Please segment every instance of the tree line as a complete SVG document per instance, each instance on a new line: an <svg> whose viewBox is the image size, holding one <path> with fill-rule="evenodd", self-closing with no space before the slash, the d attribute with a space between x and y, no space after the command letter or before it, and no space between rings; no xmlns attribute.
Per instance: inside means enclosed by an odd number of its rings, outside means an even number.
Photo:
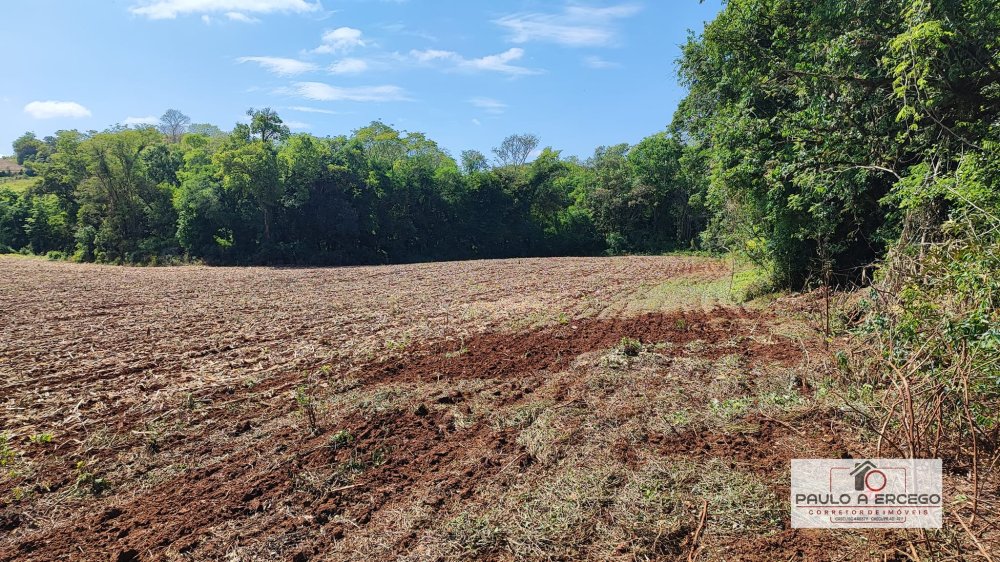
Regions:
<svg viewBox="0 0 1000 562"><path fill-rule="evenodd" d="M997 494L996 466L1000 461L1000 23L997 0L729 0L718 17L684 45L679 74L690 91L676 113L671 130L703 171L696 193L704 193L708 220L700 243L742 253L771 268L775 283L780 287L830 286L846 281L872 285L840 318L855 336L838 360L844 379L853 385L847 403L890 454L918 458L944 458L946 470L968 476L971 500L954 510L967 535L987 545L988 523L975 524L977 513L989 513L979 498ZM939 556L938 544L928 543L927 557ZM825 332L831 333L829 307Z"/></svg>
<svg viewBox="0 0 1000 562"><path fill-rule="evenodd" d="M942 228L994 220L1000 215L1000 14L994 0L729 0L720 15L684 45L679 74L689 91L677 111L671 128L702 167L708 220L702 243L739 251L773 267L776 280L783 286L800 286L809 279L857 279L899 245L912 249L943 237Z"/></svg>
<svg viewBox="0 0 1000 562"><path fill-rule="evenodd" d="M115 128L101 132L62 131L41 140L28 133L13 143L17 157L39 181L22 194L0 188L0 248L37 253L60 252L85 262L140 263L182 256L212 263L286 263L345 264L498 257L643 253L696 249L742 254L770 269L777 286L799 287L812 281L859 281L893 248L940 239L959 223L981 225L1000 216L1000 11L988 0L729 0L717 17L683 46L678 75L688 90L668 128L635 144L599 147L589 159L566 158L531 135L511 135L488 155L467 150L455 158L425 136L375 122L348 135L325 137L291 133L274 110L253 110L228 133L208 124L194 124L178 110L165 112L159 127Z"/></svg>
<svg viewBox="0 0 1000 562"><path fill-rule="evenodd" d="M667 132L650 136L636 145L601 146L590 159L566 158L552 148L539 149L539 139L531 134L510 135L494 149L490 159L479 151L463 151L457 160L422 133L407 133L377 121L348 135L322 138L308 134L291 134L276 111L249 109L247 121L226 132L212 125L194 124L178 110L167 110L158 126L116 127L100 132L61 131L42 140L28 132L14 142L15 156L38 181L20 194L0 186L0 249L110 263L162 263L183 258L218 264L365 264L432 260L641 252L650 253L694 247L706 215L699 198L691 198L690 178L697 174L685 165L686 146Z"/></svg>

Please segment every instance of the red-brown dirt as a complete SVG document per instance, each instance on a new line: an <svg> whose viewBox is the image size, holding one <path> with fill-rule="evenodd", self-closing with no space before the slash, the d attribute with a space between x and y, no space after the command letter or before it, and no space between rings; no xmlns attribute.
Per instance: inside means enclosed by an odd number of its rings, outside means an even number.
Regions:
<svg viewBox="0 0 1000 562"><path fill-rule="evenodd" d="M672 532L605 547L599 532L584 533L589 518L576 520L576 539L518 537L504 520L467 530L467 512L523 501L507 492L518 487L542 493L553 479L590 470L636 476L654 459L718 459L751 478L786 470L788 459L805 454L839 456L859 453L857 442L842 439L843 420L831 409L777 419L761 411L738 414L743 430L696 424L666 431L647 411L662 406L680 410L700 407L722 380L714 364L735 365L733 384L750 395L824 352L816 337L784 335L788 316L734 306L651 311L627 317L615 314L642 288L679 276L706 282L725 276L725 266L714 260L663 258L520 260L332 270L108 268L0 258L0 422L13 452L0 485L0 560L295 560L662 558L828 560L843 538L787 531L781 523L766 534L742 537L716 531L712 516L700 545L691 542L697 508ZM625 337L642 342L642 357L600 363ZM647 399L672 393L690 397L673 406ZM568 452L574 447L595 449L584 465ZM780 483L769 486L779 501L788 490ZM808 383L796 390L808 399Z"/></svg>
<svg viewBox="0 0 1000 562"><path fill-rule="evenodd" d="M432 413L423 404L414 410L371 415L353 414L336 425L352 437L340 449L328 443L329 435L304 438L295 427L270 436L267 442L186 473L125 502L99 510L47 536L26 540L17 545L17 557L69 558L80 544L99 552L118 552L120 557L142 559L166 547L183 555L204 545L195 530L243 517L252 518L269 507L293 502L307 514L293 519L270 520L253 533L294 533L313 524L335 540L351 530L342 523L330 523L334 517L345 517L362 524L394 495L406 494L417 481L438 493L427 501L441 503L450 496L463 497L482 479L514 462L527 462L512 430L495 431L482 421L468 429L457 429L450 414ZM633 337L646 344L704 342L729 343L751 361L786 362L800 359L802 354L786 343L739 345L741 322L763 316L743 309L718 308L710 312L681 312L612 320L583 318L517 333L485 333L474 335L457 351L453 342L433 342L387 361L380 361L358 367L364 385L474 378L496 380L504 404L521 400L533 374L563 370L581 353L614 347L623 337ZM374 465L349 482L309 497L300 491L300 473L340 466L351 461ZM305 559L320 551L322 542L302 538L296 553ZM460 404L463 398L459 392L431 398L435 403ZM268 391L284 390L302 380L270 383ZM198 457L213 457L220 452L209 448L187 452ZM232 431L237 434L252 428L257 420L253 417ZM705 357L719 357L727 348L713 348ZM702 441L693 435L690 444ZM240 539L255 539L252 533Z"/></svg>
<svg viewBox="0 0 1000 562"><path fill-rule="evenodd" d="M461 341L438 342L415 350L404 358L366 367L362 376L367 381L411 381L472 378L500 378L537 371L556 371L566 367L581 353L614 347L624 338L632 338L644 344L668 343L682 345L695 341L724 346L714 347L700 355L704 357L715 358L725 354L737 353L754 362L764 361L784 364L801 360L802 353L789 339L765 344L750 341L741 328L751 320L761 321L769 317L763 313L737 308L718 307L708 312L696 311L680 311L669 314L645 314L637 317L609 319L583 318L518 333L483 333Z"/></svg>

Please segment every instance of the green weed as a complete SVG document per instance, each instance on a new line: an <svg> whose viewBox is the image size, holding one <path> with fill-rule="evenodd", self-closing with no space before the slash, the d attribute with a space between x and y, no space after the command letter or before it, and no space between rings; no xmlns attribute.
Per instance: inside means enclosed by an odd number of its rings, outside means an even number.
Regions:
<svg viewBox="0 0 1000 562"><path fill-rule="evenodd" d="M641 342L637 339L629 337L623 337L618 344L618 349L625 355L631 357L636 357L641 353L643 346Z"/></svg>
<svg viewBox="0 0 1000 562"><path fill-rule="evenodd" d="M720 400L717 398L713 398L710 403L710 410L716 416L728 421L746 414L753 401L751 397L736 398Z"/></svg>
<svg viewBox="0 0 1000 562"><path fill-rule="evenodd" d="M110 483L104 478L97 476L94 472L90 471L86 461L81 460L77 462L75 469L77 475L76 482L76 486L79 491L85 492L97 496L110 488Z"/></svg>
<svg viewBox="0 0 1000 562"><path fill-rule="evenodd" d="M42 433L33 435L29 438L31 442L37 445L41 445L50 444L53 440L53 435L50 433Z"/></svg>
<svg viewBox="0 0 1000 562"><path fill-rule="evenodd" d="M348 445L354 441L354 437L349 430L344 429L338 431L331 436L329 442L332 449L338 450Z"/></svg>
<svg viewBox="0 0 1000 562"><path fill-rule="evenodd" d="M395 352L404 351L410 344L410 338L407 336L399 340L390 339L386 339L384 343L385 348L391 351L397 351Z"/></svg>
<svg viewBox="0 0 1000 562"><path fill-rule="evenodd" d="M298 407L299 411L307 421L310 431L313 435L317 435L321 432L318 423L317 402L313 394L312 388L306 385L300 385L295 392L295 400Z"/></svg>
<svg viewBox="0 0 1000 562"><path fill-rule="evenodd" d="M9 436L5 434L0 434L0 467L7 467L12 466L17 456L17 452L11 445Z"/></svg>

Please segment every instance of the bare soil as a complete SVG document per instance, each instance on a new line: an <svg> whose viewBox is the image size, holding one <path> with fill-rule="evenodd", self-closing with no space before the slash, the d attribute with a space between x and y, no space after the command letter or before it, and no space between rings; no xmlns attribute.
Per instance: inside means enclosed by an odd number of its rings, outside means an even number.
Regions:
<svg viewBox="0 0 1000 562"><path fill-rule="evenodd" d="M648 298L662 283L684 279L694 284L725 284L729 271L718 259L676 257L514 260L332 269L205 268L118 268L0 257L0 433L7 437L0 493L0 560L565 560L574 559L795 560L894 559L903 539L889 534L797 532L787 528L788 462L793 457L861 456L868 445L819 388L832 371L828 347L798 307L775 303L765 308Z"/></svg>

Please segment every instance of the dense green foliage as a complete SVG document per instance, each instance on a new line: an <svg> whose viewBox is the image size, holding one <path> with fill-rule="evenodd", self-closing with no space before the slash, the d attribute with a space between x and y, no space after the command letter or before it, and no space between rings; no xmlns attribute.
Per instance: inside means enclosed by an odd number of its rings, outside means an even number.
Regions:
<svg viewBox="0 0 1000 562"><path fill-rule="evenodd" d="M994 2L946 0L732 0L700 37L692 37L684 49L680 74L691 90L675 117L674 130L695 148L707 166L707 204L712 217L703 236L707 245L738 250L773 265L780 282L796 285L817 272L851 277L883 255L902 235L908 242L932 235L957 209L996 209L998 119L1000 115L1000 14Z"/></svg>
<svg viewBox="0 0 1000 562"><path fill-rule="evenodd" d="M623 145L598 149L587 162L564 158L550 147L537 152L538 139L532 135L511 135L496 149L493 163L476 151L465 151L460 163L422 134L399 132L378 121L347 136L320 138L306 134L291 135L275 111L249 110L249 124L237 124L229 134L209 125L189 126L185 115L168 110L160 127L116 128L102 132L63 131L41 140L28 132L15 143L16 156L38 180L35 186L21 193L0 189L0 248L39 253L57 252L85 262L148 263L187 257L214 263L329 264L380 263L426 260L665 251L692 246L704 210L688 203L690 188L680 162L686 151L674 137L657 133L634 147Z"/></svg>

